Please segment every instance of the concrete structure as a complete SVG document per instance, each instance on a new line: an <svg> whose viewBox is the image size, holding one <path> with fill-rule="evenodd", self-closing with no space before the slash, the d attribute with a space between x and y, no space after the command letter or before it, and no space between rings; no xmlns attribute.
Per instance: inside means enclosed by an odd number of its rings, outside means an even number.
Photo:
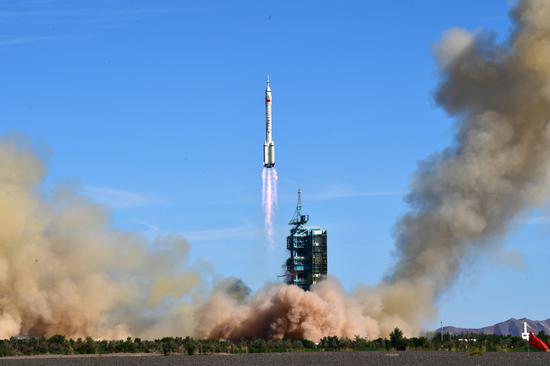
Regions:
<svg viewBox="0 0 550 366"><path fill-rule="evenodd" d="M298 201L295 213L289 224L293 226L287 239L287 245L290 255L286 263L286 280L287 284L293 284L305 290L310 290L311 286L326 278L327 274L327 231L318 227L312 227L306 226L309 220L309 215L302 215L301 191L299 189L298 194Z"/></svg>
<svg viewBox="0 0 550 366"><path fill-rule="evenodd" d="M267 79L267 84L265 94L266 120L266 138L264 143L263 166L266 168L271 168L275 166L275 145L272 139L272 95L270 85L269 76Z"/></svg>

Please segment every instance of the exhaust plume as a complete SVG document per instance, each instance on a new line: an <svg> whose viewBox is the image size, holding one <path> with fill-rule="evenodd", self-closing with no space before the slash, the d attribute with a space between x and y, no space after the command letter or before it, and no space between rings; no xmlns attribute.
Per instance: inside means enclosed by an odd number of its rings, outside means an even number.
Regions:
<svg viewBox="0 0 550 366"><path fill-rule="evenodd" d="M268 241L270 248L273 248L275 244L273 236L274 235L273 228L274 211L277 206L278 199L277 197L278 175L276 169L274 168L263 168L262 175L262 207L264 208L266 237Z"/></svg>
<svg viewBox="0 0 550 366"><path fill-rule="evenodd" d="M373 338L386 335L397 325L407 336L419 333L423 322L435 316L434 302L455 280L468 253L478 253L494 244L495 239L504 234L513 219L524 211L546 202L550 195L550 0L523 0L511 14L516 29L505 44L496 44L493 35L483 33L475 35L456 29L447 33L435 51L441 74L441 82L435 94L436 101L457 123L457 132L452 146L422 162L412 181L407 199L409 211L396 225L396 264L383 283L373 289L361 287L352 295L345 295L334 280L323 282L307 293L292 286L272 286L243 301L233 299L219 288L198 315L199 322L198 335L215 338L233 338L257 336L319 339L323 336L332 335L351 337L357 335ZM224 313L219 317L205 316L206 313Z"/></svg>

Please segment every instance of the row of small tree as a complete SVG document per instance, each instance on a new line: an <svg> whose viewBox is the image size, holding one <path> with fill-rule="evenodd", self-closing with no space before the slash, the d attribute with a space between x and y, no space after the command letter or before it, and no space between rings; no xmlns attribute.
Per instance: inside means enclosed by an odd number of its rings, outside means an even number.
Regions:
<svg viewBox="0 0 550 366"><path fill-rule="evenodd" d="M143 340L139 338L128 338L124 340L95 340L91 338L68 339L61 335L56 335L49 338L39 337L15 337L5 340L0 340L0 356L32 355L43 354L96 354L119 353L158 353L162 354L179 353L193 354L295 352L336 351L440 350L453 351L475 351L479 352L488 351L526 351L528 346L526 342L519 337L472 334L457 336L436 333L430 337L420 337L406 338L400 329L395 328L388 338L381 338L370 340L360 337L356 337L352 339L330 336L322 339L317 343L304 339L299 340L281 339L202 340L196 340L190 337L169 337L153 340ZM549 337L543 332L539 332L538 337L547 343Z"/></svg>

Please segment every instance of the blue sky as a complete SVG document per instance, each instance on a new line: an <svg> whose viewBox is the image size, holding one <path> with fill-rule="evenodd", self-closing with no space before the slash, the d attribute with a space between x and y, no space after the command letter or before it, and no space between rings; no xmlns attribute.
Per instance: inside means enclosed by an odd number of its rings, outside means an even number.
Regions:
<svg viewBox="0 0 550 366"><path fill-rule="evenodd" d="M82 2L63 0L4 0L0 6L0 134L18 133L28 138L49 163L45 192L58 184L71 184L103 205L111 206L114 226L151 236L180 232L190 241L192 258L210 262L220 275L242 277L254 290L277 278L285 257L285 238L294 209L296 189L303 188L304 210L315 224L329 229L329 270L349 291L359 284L376 285L393 264L393 225L406 209L402 199L418 162L451 143L455 125L432 101L438 78L431 50L444 31L455 26L474 31L485 29L496 32L499 39L504 39L511 26L507 14L512 3L500 0L444 2L434 0L389 2L329 1L190 1L98 0ZM546 260L550 252L547 243L550 215L545 209L525 213L502 242L502 248L470 258L458 282L439 301L440 316L447 325L482 326L513 317L549 318L550 294L538 290L547 287ZM280 200L276 216L276 248L270 251L264 236L260 200L264 114L263 95L267 73L272 78L274 137L277 147ZM512 261L515 252L522 254L523 262Z"/></svg>

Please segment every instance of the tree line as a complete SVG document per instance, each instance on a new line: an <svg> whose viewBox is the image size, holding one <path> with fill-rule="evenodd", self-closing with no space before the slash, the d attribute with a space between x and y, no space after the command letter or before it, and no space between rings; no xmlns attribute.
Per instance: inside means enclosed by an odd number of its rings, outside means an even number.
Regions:
<svg viewBox="0 0 550 366"><path fill-rule="evenodd" d="M395 328L388 338L381 338L370 340L358 336L352 339L333 336L325 337L317 343L304 339L299 340L279 339L197 340L190 337L169 337L153 340L143 340L139 338L128 338L124 340L96 340L89 338L69 339L62 335L55 335L49 338L41 337L14 337L0 341L0 356L36 355L47 354L75 355L82 354L139 353L155 353L159 354L182 353L190 354L241 353L298 352L351 351L390 351L417 350L468 352L491 352L502 351L506 352L521 351L527 351L529 346L521 337L474 334L467 334L458 336L436 333L431 336L406 338L400 329ZM539 332L538 337L548 344L548 337L544 332Z"/></svg>

